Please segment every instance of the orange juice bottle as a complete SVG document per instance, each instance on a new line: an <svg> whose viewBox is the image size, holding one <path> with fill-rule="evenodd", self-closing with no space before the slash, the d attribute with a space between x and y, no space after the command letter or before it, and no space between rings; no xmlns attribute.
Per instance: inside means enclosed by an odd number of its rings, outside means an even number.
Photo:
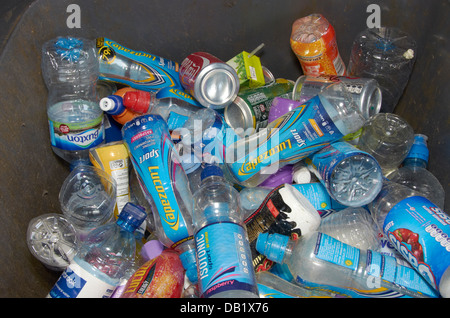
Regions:
<svg viewBox="0 0 450 318"><path fill-rule="evenodd" d="M298 19L293 23L290 41L291 47L293 51L296 55L300 62L304 75L318 76L323 74L332 75L345 75L346 71L345 65L339 53L337 45L335 31L332 26L322 14L312 14L305 17Z"/></svg>

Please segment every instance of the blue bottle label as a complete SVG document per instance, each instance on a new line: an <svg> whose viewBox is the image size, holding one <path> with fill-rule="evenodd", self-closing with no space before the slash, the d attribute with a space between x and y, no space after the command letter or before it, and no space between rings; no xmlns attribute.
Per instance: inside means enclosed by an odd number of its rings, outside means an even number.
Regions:
<svg viewBox="0 0 450 318"><path fill-rule="evenodd" d="M132 50L121 45L107 38L97 38L97 46L99 57L100 72L99 79L117 82L139 89L148 91L157 90L167 87L171 87L183 89L179 77L178 71L179 65L177 63L161 57L156 56L146 52ZM139 78L134 78L132 74L132 68L140 70ZM123 69L123 60L131 62L130 69ZM117 73L119 69L121 73Z"/></svg>
<svg viewBox="0 0 450 318"><path fill-rule="evenodd" d="M59 149L73 151L89 149L102 144L105 140L104 116L102 113L100 116L93 120L80 123L64 123L48 120L49 124L51 145Z"/></svg>
<svg viewBox="0 0 450 318"><path fill-rule="evenodd" d="M259 133L258 147L254 150L244 154L239 158L228 158L228 148L227 153L226 161L230 162L229 167L235 178L240 182L244 182L259 172L264 168L282 162L286 163L299 161L304 158L343 136L330 118L323 106L318 95L286 115L286 117L280 118L275 126L267 129L267 135ZM228 147L240 147L240 141Z"/></svg>
<svg viewBox="0 0 450 318"><path fill-rule="evenodd" d="M195 237L198 275L202 297L210 297L215 294L226 291L239 290L243 290L256 293L257 289L256 280L254 274L250 249L245 229L240 225L233 223L214 223L203 228L196 233Z"/></svg>
<svg viewBox="0 0 450 318"><path fill-rule="evenodd" d="M437 289L443 274L450 264L450 218L440 209L433 203L421 196L414 196L405 199L396 204L389 212L384 220L383 230L393 245L411 265L415 269L435 288Z"/></svg>
<svg viewBox="0 0 450 318"><path fill-rule="evenodd" d="M144 115L135 118L125 124L122 131L125 143L130 153L130 157L142 188L147 199L153 207L153 211L158 214L164 233L172 243L173 248L192 236L191 230L192 226L186 221L185 216L190 211L186 208L192 203L192 195L188 187L187 179L170 136L166 122L158 115Z"/></svg>
<svg viewBox="0 0 450 318"><path fill-rule="evenodd" d="M258 289L260 298L298 298L299 296L296 297L282 292L273 288L270 287L263 284L258 283Z"/></svg>

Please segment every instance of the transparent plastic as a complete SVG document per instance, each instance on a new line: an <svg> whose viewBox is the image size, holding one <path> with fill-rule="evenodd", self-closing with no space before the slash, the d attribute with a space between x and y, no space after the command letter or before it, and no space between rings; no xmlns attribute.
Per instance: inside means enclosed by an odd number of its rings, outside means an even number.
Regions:
<svg viewBox="0 0 450 318"><path fill-rule="evenodd" d="M444 209L445 195L444 189L438 178L428 170L427 171L428 161L427 135L417 134L415 136L414 142L409 153L403 162L402 166L387 176L389 180L406 186L422 194L432 202L442 209Z"/></svg>
<svg viewBox="0 0 450 318"><path fill-rule="evenodd" d="M336 211L322 218L318 231L331 236L342 242L360 249L369 249L379 251L380 247L380 241L378 238L379 228L366 208L358 207L349 207L340 211Z"/></svg>
<svg viewBox="0 0 450 318"><path fill-rule="evenodd" d="M292 144L296 144L296 135L292 133L292 130L302 131L309 118L304 118L300 115L297 120L287 127L283 127L283 122L291 117L296 111L295 109L278 118L269 124L266 129L239 140L232 144L227 146L225 150L225 172L227 179L247 187L253 187L259 185L273 173L273 167L279 169L288 164L293 164L300 161L309 155L312 151L308 149L304 150L295 147L295 156L289 151L280 152L270 160L258 165L261 168L255 173L245 177L245 180L240 180L235 176L239 173L236 170L237 163L244 163L246 156L255 151L262 152L255 155L263 155L270 147L269 140L278 144L285 139L290 139ZM329 87L323 92L317 95L326 112L341 134L344 136L357 131L364 125L365 120L343 84L338 83ZM311 141L311 144L318 143L321 137ZM340 138L338 134L334 134L336 140ZM324 147L329 143L321 143ZM313 107L312 103L309 107ZM304 156L300 155L304 152Z"/></svg>
<svg viewBox="0 0 450 318"><path fill-rule="evenodd" d="M27 242L30 252L49 269L56 271L63 271L68 265L78 251L80 243L75 228L63 215L54 213L48 213L34 218L30 220L27 231Z"/></svg>
<svg viewBox="0 0 450 318"><path fill-rule="evenodd" d="M260 252L275 262L286 264L295 279L295 283L306 287L322 289L326 287L344 297L399 297L405 295L418 298L427 297L437 297L435 291L413 270L397 264L395 258L384 256L389 265L395 267L395 275L405 270L415 277L404 280L390 277L396 279L395 283L378 277L380 268L374 264L369 266L367 260L369 254L374 255L370 250L361 250L338 241L325 234L318 232L312 232L293 240L288 237L276 234L263 233L258 237L257 248ZM336 257L333 262L325 258L344 254L348 257L359 256L356 263L349 259L342 265ZM333 244L326 257L318 256L317 251L324 242ZM414 285L409 281L414 279ZM355 254L350 256L349 251Z"/></svg>
<svg viewBox="0 0 450 318"><path fill-rule="evenodd" d="M103 119L103 111L99 108L96 87L99 71L94 41L81 38L59 37L45 43L42 48L42 73L49 92L47 100L47 113L49 121L51 143L53 151L72 166L82 163L89 163L89 148L105 142Z"/></svg>
<svg viewBox="0 0 450 318"><path fill-rule="evenodd" d="M407 33L395 27L369 28L358 34L353 43L347 74L353 76L372 78L377 80L382 92L382 97L381 112L392 113L400 99L407 84L414 65L417 53L417 46L415 40Z"/></svg>
<svg viewBox="0 0 450 318"><path fill-rule="evenodd" d="M414 139L414 133L413 129L407 121L398 115L390 113L380 113L373 116L366 122L362 128L357 147L373 156L381 167L385 177L398 168L406 157L412 146Z"/></svg>
<svg viewBox="0 0 450 318"><path fill-rule="evenodd" d="M116 182L111 176L101 169L92 166L78 165L71 172L64 181L59 194L59 199L61 207L63 213L74 226L81 240L94 228L112 221L114 214L114 209L116 201Z"/></svg>
<svg viewBox="0 0 450 318"><path fill-rule="evenodd" d="M103 225L90 232L81 246L79 251L73 259L70 265L62 275L50 292L48 297L53 298L110 297L116 286L120 283L120 279L125 276L127 272L132 266L135 260L136 252L136 240L133 232L142 224L146 217L146 213L141 209L131 203L127 203L118 218L116 222ZM78 277L77 267L82 268L84 274ZM101 281L103 284L94 283L93 285L88 282ZM75 287L70 282L75 280ZM85 280L85 284L77 285Z"/></svg>
<svg viewBox="0 0 450 318"><path fill-rule="evenodd" d="M193 196L193 223L195 230L195 236L197 255L197 266L200 291L203 297L238 298L258 298L257 288L248 238L243 222L239 193L232 185L226 182L219 167L215 165L206 165L202 175L202 184L200 188ZM231 266L236 266L234 278L222 277L218 282L210 281L212 275L216 275L217 273L204 274L204 245L200 242L206 234L208 238L208 248L213 264L213 271L218 270L222 271ZM237 287L226 288L227 282ZM226 229L232 232L225 233ZM219 291L215 291L214 285Z"/></svg>

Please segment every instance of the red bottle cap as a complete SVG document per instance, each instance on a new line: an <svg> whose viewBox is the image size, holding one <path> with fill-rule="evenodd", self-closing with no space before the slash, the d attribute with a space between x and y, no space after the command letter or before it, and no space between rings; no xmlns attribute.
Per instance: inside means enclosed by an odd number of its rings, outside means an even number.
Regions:
<svg viewBox="0 0 450 318"><path fill-rule="evenodd" d="M142 114L147 113L149 110L151 103L152 96L151 96L150 92L138 90L136 91L132 91L126 92L123 98L123 105L129 109Z"/></svg>

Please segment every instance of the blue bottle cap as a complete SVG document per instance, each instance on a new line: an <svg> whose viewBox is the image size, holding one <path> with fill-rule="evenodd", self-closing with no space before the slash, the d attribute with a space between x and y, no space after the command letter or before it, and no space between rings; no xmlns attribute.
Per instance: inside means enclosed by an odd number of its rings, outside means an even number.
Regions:
<svg viewBox="0 0 450 318"><path fill-rule="evenodd" d="M108 96L101 99L99 103L100 108L105 112L110 115L119 115L125 111L126 109L124 105L123 106L123 101L122 97L113 94Z"/></svg>
<svg viewBox="0 0 450 318"><path fill-rule="evenodd" d="M414 141L408 154L405 159L405 160L410 158L421 159L428 163L429 153L429 151L427 145L427 141L428 137L426 135L420 134L415 134L414 137Z"/></svg>
<svg viewBox="0 0 450 318"><path fill-rule="evenodd" d="M130 202L128 202L123 208L118 217L117 224L125 230L132 233L142 224L145 219L146 219L147 215L144 209Z"/></svg>
<svg viewBox="0 0 450 318"><path fill-rule="evenodd" d="M58 37L57 41L54 43L54 47L57 54L60 55L62 59L66 59L70 62L77 62L80 57L81 53L83 49L83 41L80 39L72 37Z"/></svg>
<svg viewBox="0 0 450 318"><path fill-rule="evenodd" d="M201 180L213 175L223 177L223 172L220 167L216 166L218 165L206 164L201 174Z"/></svg>
<svg viewBox="0 0 450 318"><path fill-rule="evenodd" d="M285 250L289 240L289 236L282 235L277 233L271 234L264 232L265 233L260 233L257 239L256 246L257 251L262 254L266 256L268 259L278 263L281 263L283 259Z"/></svg>

